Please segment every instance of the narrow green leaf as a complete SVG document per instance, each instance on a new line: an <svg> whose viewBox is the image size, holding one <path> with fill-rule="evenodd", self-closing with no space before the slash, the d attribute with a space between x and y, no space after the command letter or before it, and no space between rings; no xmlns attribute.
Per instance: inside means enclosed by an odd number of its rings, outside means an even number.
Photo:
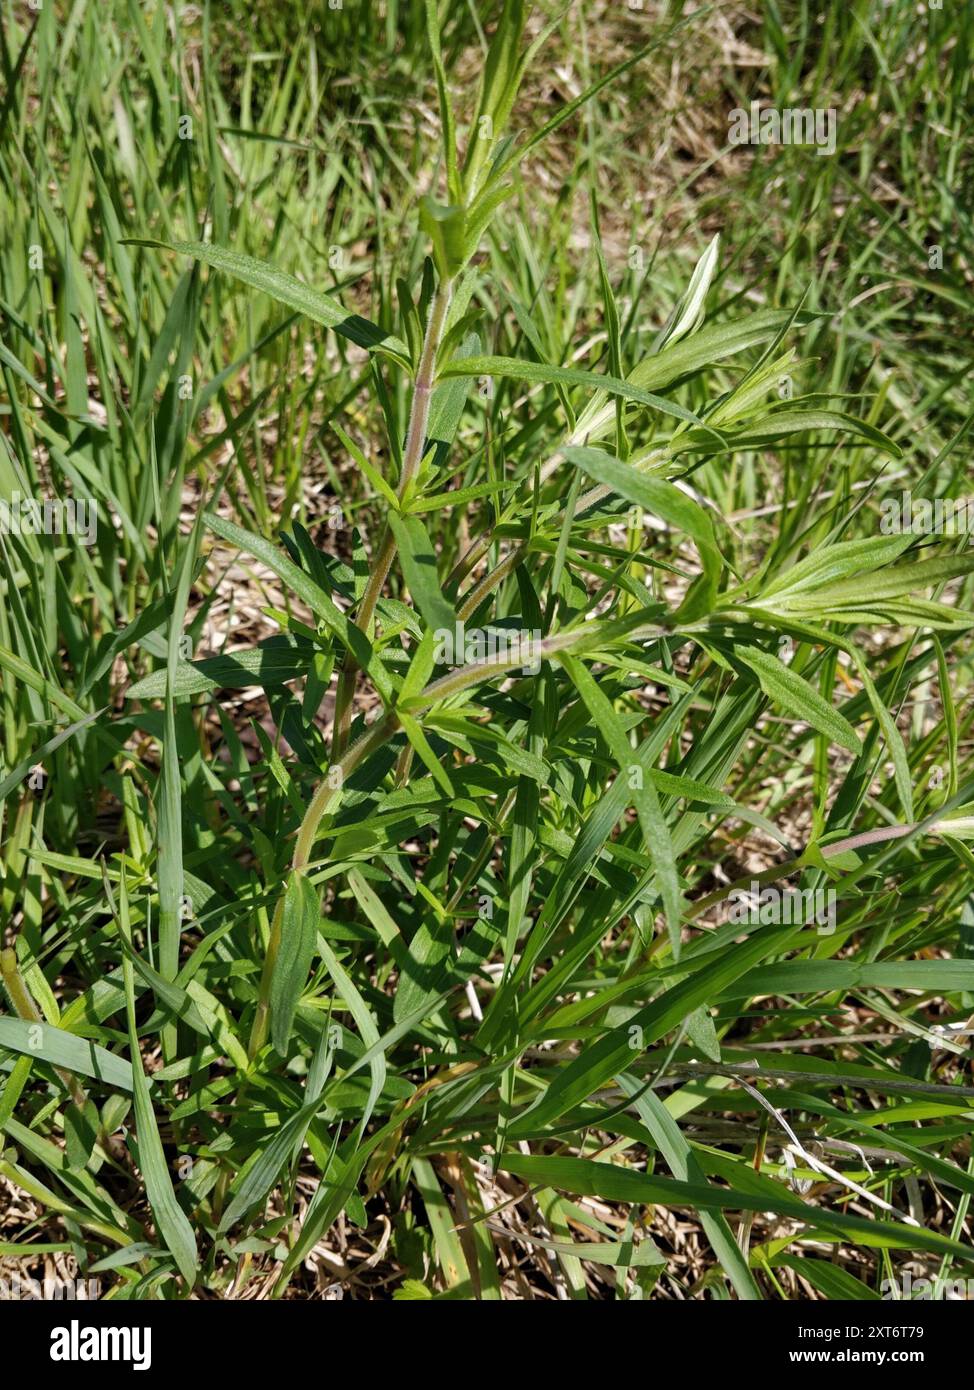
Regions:
<svg viewBox="0 0 974 1390"><path fill-rule="evenodd" d="M426 623L432 629L452 633L456 622L455 612L443 595L437 575L437 559L425 527L418 516L403 516L391 511L388 518L398 547L404 576L410 592Z"/></svg>
<svg viewBox="0 0 974 1390"><path fill-rule="evenodd" d="M441 378L466 376L473 377L509 377L525 381L559 385L587 387L647 407L667 416L704 428L704 423L693 413L673 402L644 390L630 380L626 381L601 374L526 360L494 356L479 356L456 359L444 365L440 372Z"/></svg>
<svg viewBox="0 0 974 1390"><path fill-rule="evenodd" d="M102 1081L107 1085L128 1092L132 1091L132 1069L128 1062L94 1043L79 1037L47 1022L37 1022L0 1015L0 1047L46 1062L54 1066Z"/></svg>
<svg viewBox="0 0 974 1390"><path fill-rule="evenodd" d="M333 330L361 347L372 350L382 348L408 362L409 356L406 345L362 316L348 311L334 298L310 287L271 264L227 248L196 241L167 241L133 238L124 242L165 250L189 256L266 294L276 301Z"/></svg>
<svg viewBox="0 0 974 1390"><path fill-rule="evenodd" d="M856 754L861 753L861 742L851 725L816 691L800 676L776 657L757 648L735 645L734 654L756 674L762 690L785 713L805 722L832 742Z"/></svg>
<svg viewBox="0 0 974 1390"><path fill-rule="evenodd" d="M159 1133L153 1104L142 1063L135 1012L135 999L132 963L127 954L123 958L123 964L136 1130L138 1142L138 1157L148 1199L162 1240L172 1255L188 1286L192 1288L199 1272L196 1240L191 1224L177 1201ZM118 925L127 942L131 946L126 879L121 878Z"/></svg>
<svg viewBox="0 0 974 1390"><path fill-rule="evenodd" d="M675 1120L658 1097L634 1076L623 1073L618 1078L620 1087L632 1100L635 1109L656 1143L675 1178L689 1183L706 1185L707 1179ZM761 1294L748 1268L746 1260L725 1218L719 1213L701 1210L700 1217L702 1227L715 1253L737 1293L743 1300L760 1300Z"/></svg>
<svg viewBox="0 0 974 1390"><path fill-rule="evenodd" d="M852 1216L825 1206L812 1206L786 1194L773 1193L771 1184L762 1184L760 1193L710 1186L652 1176L611 1163L578 1158L542 1155L502 1154L498 1162L499 1168L532 1183L543 1183L577 1195L598 1196L611 1201L736 1211L771 1211L811 1227L854 1237L866 1244L890 1248L928 1250L942 1255L951 1254L969 1264L974 1258L970 1248L921 1227Z"/></svg>
<svg viewBox="0 0 974 1390"><path fill-rule="evenodd" d="M594 1043L586 1046L577 1058L558 1070L539 1100L523 1113L508 1132L514 1139L538 1132L589 1096L632 1062L635 1039L637 1047L647 1047L683 1021L692 1010L709 1001L742 976L762 957L782 951L796 939L797 933L794 927L759 928L743 943L736 944L717 959L697 967L695 973L642 1008L624 1025L608 1031Z"/></svg>
<svg viewBox="0 0 974 1390"><path fill-rule="evenodd" d="M281 924L280 946L274 964L270 987L271 1039L276 1050L283 1057L287 1058L295 1011L306 982L315 947L320 916L317 891L304 873L292 871L285 894Z"/></svg>

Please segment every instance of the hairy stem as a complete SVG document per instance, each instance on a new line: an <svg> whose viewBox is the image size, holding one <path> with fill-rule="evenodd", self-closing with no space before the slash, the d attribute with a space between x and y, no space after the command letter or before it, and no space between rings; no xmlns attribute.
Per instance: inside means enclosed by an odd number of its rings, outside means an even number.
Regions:
<svg viewBox="0 0 974 1390"><path fill-rule="evenodd" d="M452 281L444 280L438 286L431 304L422 351L415 378L405 447L397 494L400 501L415 478L422 461L435 375L436 356L445 328L452 295ZM395 542L391 529L386 525L356 617L356 625L369 637L376 607L395 554ZM348 739L352 715L352 701L358 664L350 650L346 656L337 687L332 746L332 762L340 758Z"/></svg>

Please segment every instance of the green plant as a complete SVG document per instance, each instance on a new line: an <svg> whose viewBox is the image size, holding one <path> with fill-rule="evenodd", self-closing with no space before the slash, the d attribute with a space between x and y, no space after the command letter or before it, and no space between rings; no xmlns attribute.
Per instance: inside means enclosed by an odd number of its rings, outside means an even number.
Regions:
<svg viewBox="0 0 974 1390"><path fill-rule="evenodd" d="M67 313L66 409L32 422L22 400L33 379L20 356L4 357L15 436L37 428L70 483L93 477L103 449L120 526L95 566L74 548L69 579L55 577L38 538L17 538L1 653L12 794L31 764L58 752L48 825L23 798L8 857L7 910L26 904L2 971L17 1018L2 1018L4 1177L114 1251L94 1261L137 1296L227 1287L259 1259L281 1297L340 1215L363 1229L373 1202L391 1211L401 1269L415 1277L432 1254L439 1297L501 1297L493 1179L521 1180L571 1294L585 1296L584 1260L609 1269L630 1296L651 1292L666 1265L644 1215L654 1205L692 1210L713 1256L706 1287L774 1298L805 1243L840 1242L847 1260L802 1259L803 1276L826 1297L866 1296L898 1250L950 1263L971 1259L960 1228L974 1179L958 1157L971 1092L952 1065L965 1046L932 1022L961 1018L974 992L974 963L953 945L970 886L968 712L954 708L950 662L967 662L972 556L958 545L875 534L866 505L901 450L874 412L858 415L799 358L796 341L821 333L824 314L795 295L780 308L713 304L722 271L717 237L703 251L654 335L634 324L601 251L592 278L603 335L582 366L554 328L476 261L485 244L496 259L524 160L685 26L675 23L605 72L526 139L509 127L520 89L563 17L526 40L527 7L507 0L496 23L465 138L459 133L434 3L424 13L439 105L443 191L414 205L418 257L371 319L317 286L230 242L187 239L154 201L155 227L111 223L112 196L99 192L117 283L147 286L120 301L125 350L104 357L126 364L129 405L102 432L84 421L84 358ZM283 348L265 390L234 403L217 346L226 282L250 288L231 362L254 362L315 323L340 343L311 368L317 384L335 367L320 427L349 508L366 507L367 533L320 546L302 523L277 529L259 457L235 491L231 469L271 388L284 411L301 408ZM801 472L800 507L759 550L712 498L772 450ZM187 658L221 600L222 564L251 567L276 633L246 648ZM830 936L805 921L726 921L721 911L741 887L786 881L839 900ZM803 1026L824 1024L851 999L893 1026L890 1044L868 1041L855 1060L807 1058ZM108 782L125 832L110 854L68 851L83 801ZM117 1194L129 1177L110 1145L131 1097L147 1209L132 1213ZM928 1230L904 1219L900 1188L918 1175L961 1196ZM190 259L149 348L138 303L165 304L165 248ZM222 691L264 689L275 732L239 719ZM900 712L935 681L938 715L908 744ZM862 1097L885 1097L884 1167L870 1170L862 1148L876 1124ZM215 469L213 440L186 441L221 400L229 462ZM175 384L197 352L214 376L182 414ZM870 480L865 497L819 498L829 466ZM774 847L760 869L727 875L752 830ZM501 352L487 312L495 289L515 325ZM113 663L124 657L138 675L111 716ZM300 450L278 480L286 512L300 490ZM22 357L41 346L21 301L16 326ZM99 603L124 621L88 650ZM55 669L62 642L80 679L68 695ZM55 709L70 723L38 747L33 732ZM797 1223L786 1239L753 1224L770 1212ZM594 1216L589 1196L620 1205L618 1230ZM71 599L93 576L88 614L72 622ZM921 777L938 746L948 771L935 787ZM198 488L195 524L179 524L188 483ZM229 197L212 219L226 234L239 216ZM807 1198L795 1185L821 1178L826 1149L830 1183ZM97 1106L75 1080L80 1073L110 1092ZM52 986L62 970L79 979L69 1003ZM83 322L99 326L98 297L84 292ZM269 324L252 306L271 300L288 314ZM362 433L383 428L385 467ZM804 375L808 387L781 399L779 382ZM67 309L77 253L64 252ZM44 911L36 884L41 873L57 912ZM931 1043L949 1064L934 1075Z"/></svg>

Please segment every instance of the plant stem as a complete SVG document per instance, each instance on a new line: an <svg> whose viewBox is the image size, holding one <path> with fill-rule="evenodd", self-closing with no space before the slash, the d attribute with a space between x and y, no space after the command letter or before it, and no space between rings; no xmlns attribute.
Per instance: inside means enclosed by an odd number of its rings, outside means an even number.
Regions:
<svg viewBox="0 0 974 1390"><path fill-rule="evenodd" d="M434 382L437 351L443 336L452 295L453 281L440 281L432 301L421 354L414 381L409 423L397 496L401 503L418 472L423 456ZM395 539L387 523L356 617L356 625L369 637L375 610L395 554ZM350 650L346 656L337 687L332 746L332 763L340 758L347 742L352 716L352 701L358 664Z"/></svg>
<svg viewBox="0 0 974 1390"><path fill-rule="evenodd" d="M803 851L801 855L738 879L693 904L687 918L692 921L709 909L730 897L735 891L745 889L751 882L770 884L803 868ZM918 826L912 824L879 827L853 835L820 847L823 857L828 858L850 850L905 837L913 833Z"/></svg>
<svg viewBox="0 0 974 1390"><path fill-rule="evenodd" d="M332 766L317 787L300 826L291 865L292 874L302 874L307 872L315 839L323 817L332 809L333 802L340 797L345 781L358 764L389 738L398 726L398 717L391 711L375 722L349 749L340 762ZM268 940L258 997L258 1002L249 1042L248 1055L252 1060L266 1041L269 1023L271 983L280 946L285 895L282 891L278 899Z"/></svg>
<svg viewBox="0 0 974 1390"><path fill-rule="evenodd" d="M527 547L522 544L509 553L497 566L473 586L463 598L457 611L459 619L465 622L477 609L485 598L514 570L525 554Z"/></svg>

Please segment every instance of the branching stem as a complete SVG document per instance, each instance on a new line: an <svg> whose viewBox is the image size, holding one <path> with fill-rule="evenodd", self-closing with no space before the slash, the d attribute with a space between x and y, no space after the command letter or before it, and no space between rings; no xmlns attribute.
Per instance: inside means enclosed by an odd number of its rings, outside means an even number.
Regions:
<svg viewBox="0 0 974 1390"><path fill-rule="evenodd" d="M442 281L436 290L430 309L422 351L415 376L409 423L397 496L402 501L422 462L435 376L436 357L445 328L452 296L452 281ZM386 525L356 617L356 625L370 637L374 614L395 554L395 540L390 527ZM341 757L348 739L352 715L352 701L358 664L350 650L346 656L337 687L332 746L333 764Z"/></svg>

